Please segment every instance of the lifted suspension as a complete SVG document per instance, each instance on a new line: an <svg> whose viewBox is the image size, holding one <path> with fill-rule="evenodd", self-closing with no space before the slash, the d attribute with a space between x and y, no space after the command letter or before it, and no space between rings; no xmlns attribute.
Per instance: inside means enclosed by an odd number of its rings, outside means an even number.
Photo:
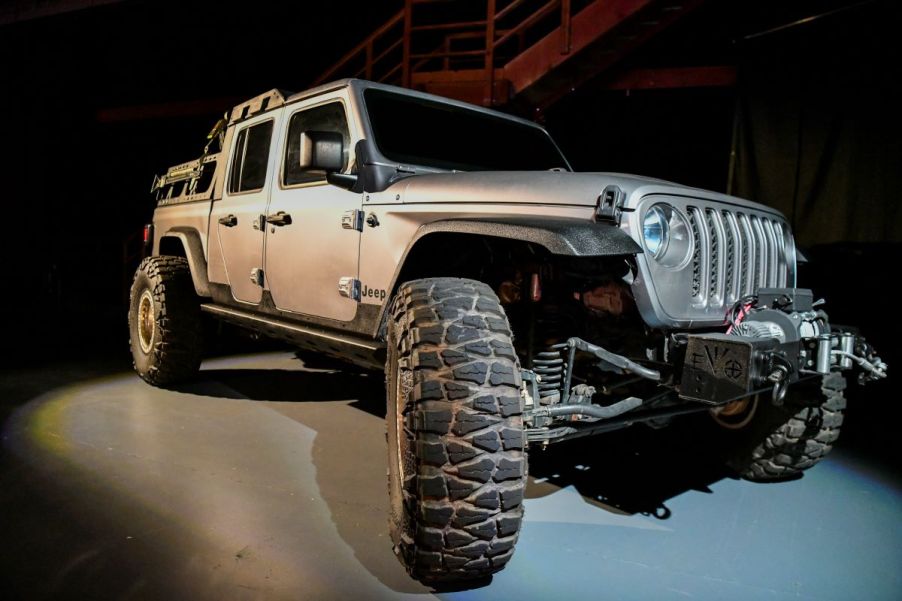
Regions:
<svg viewBox="0 0 902 601"><path fill-rule="evenodd" d="M527 429L527 441L531 443L551 443L625 428L638 423L666 420L681 415L707 411L711 408L695 403L689 404L681 403L652 409L631 412L593 423L574 425L563 425L556 427L532 428Z"/></svg>
<svg viewBox="0 0 902 601"><path fill-rule="evenodd" d="M599 360L602 369L635 375L639 378L657 382L662 378L660 372L641 365L625 357L576 337L571 337L564 343L556 345L560 351L567 350L566 362L563 366L563 370L555 370L555 377L553 383L560 392L560 403L542 405L538 402L548 395L548 382L543 385L544 363L540 363L534 371L523 370L525 410L524 415L525 422L538 431L547 431L546 427L554 421L564 418L581 417L588 421L608 420L639 408L646 402L636 397L630 397L608 406L597 405L591 402L596 389L582 384L571 388L574 364L577 351L593 355ZM556 360L563 363L563 357Z"/></svg>

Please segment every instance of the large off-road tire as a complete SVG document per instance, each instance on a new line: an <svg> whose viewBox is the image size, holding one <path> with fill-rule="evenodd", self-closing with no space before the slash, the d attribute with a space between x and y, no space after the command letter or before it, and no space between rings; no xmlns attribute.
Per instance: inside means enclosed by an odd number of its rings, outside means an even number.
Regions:
<svg viewBox="0 0 902 601"><path fill-rule="evenodd" d="M387 435L389 451L390 531L396 554L413 576L428 583L482 579L502 569L511 557L520 530L527 466L520 391L521 377L508 320L494 292L486 284L466 279L437 278L412 281L401 286L392 303L388 330L387 391Z"/></svg>
<svg viewBox="0 0 902 601"><path fill-rule="evenodd" d="M846 403L844 396L846 381L842 374L832 373L817 381L801 384L797 390L791 389L782 406L774 406L763 394L758 401L755 413L744 427L725 433L728 447L727 464L745 478L754 481L768 481L792 478L819 462L828 454L839 435Z"/></svg>
<svg viewBox="0 0 902 601"><path fill-rule="evenodd" d="M155 256L143 259L136 272L130 294L129 322L130 342L134 368L140 377L149 383L158 386L164 386L188 379L198 372L202 356L202 326L199 299L195 292L188 264L185 258L170 256Z"/></svg>

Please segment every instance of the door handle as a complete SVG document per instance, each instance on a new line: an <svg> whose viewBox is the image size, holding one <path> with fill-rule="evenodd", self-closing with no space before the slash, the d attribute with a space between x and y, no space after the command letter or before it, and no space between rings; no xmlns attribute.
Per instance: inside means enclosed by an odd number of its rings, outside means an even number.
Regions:
<svg viewBox="0 0 902 601"><path fill-rule="evenodd" d="M229 227L233 227L237 225L238 221L237 217L232 214L222 217L218 218L218 223L224 226Z"/></svg>
<svg viewBox="0 0 902 601"><path fill-rule="evenodd" d="M273 225L280 226L290 225L292 222L291 216L283 211L280 211L274 214L266 216L266 222Z"/></svg>

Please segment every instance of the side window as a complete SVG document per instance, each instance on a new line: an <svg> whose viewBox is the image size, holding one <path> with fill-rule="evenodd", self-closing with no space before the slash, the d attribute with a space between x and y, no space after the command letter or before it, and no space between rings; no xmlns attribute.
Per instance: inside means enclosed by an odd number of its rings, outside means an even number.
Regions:
<svg viewBox="0 0 902 601"><path fill-rule="evenodd" d="M247 129L239 132L234 145L233 157L228 189L231 194L239 191L239 187L241 171L245 148Z"/></svg>
<svg viewBox="0 0 902 601"><path fill-rule="evenodd" d="M273 128L273 121L268 121L245 129L239 132L234 145L233 159L229 181L229 193L252 191L262 189L265 184L270 144Z"/></svg>
<svg viewBox="0 0 902 601"><path fill-rule="evenodd" d="M287 144L283 174L283 184L288 186L325 180L325 172L320 170L305 170L300 167L300 135L306 131L323 131L340 133L343 139L344 153L344 166L342 170L347 166L350 138L344 106L339 102L334 102L298 112L292 115L289 122Z"/></svg>

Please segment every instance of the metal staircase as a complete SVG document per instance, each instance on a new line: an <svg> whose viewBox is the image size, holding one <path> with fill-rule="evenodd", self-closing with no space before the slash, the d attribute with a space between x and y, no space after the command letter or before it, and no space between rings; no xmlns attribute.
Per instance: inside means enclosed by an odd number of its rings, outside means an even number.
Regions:
<svg viewBox="0 0 902 601"><path fill-rule="evenodd" d="M700 5L705 0L405 0L405 7L375 31L318 78L315 84L341 77L357 77L409 87L488 106L495 106L513 103L541 110L589 79L615 65L637 48Z"/></svg>

